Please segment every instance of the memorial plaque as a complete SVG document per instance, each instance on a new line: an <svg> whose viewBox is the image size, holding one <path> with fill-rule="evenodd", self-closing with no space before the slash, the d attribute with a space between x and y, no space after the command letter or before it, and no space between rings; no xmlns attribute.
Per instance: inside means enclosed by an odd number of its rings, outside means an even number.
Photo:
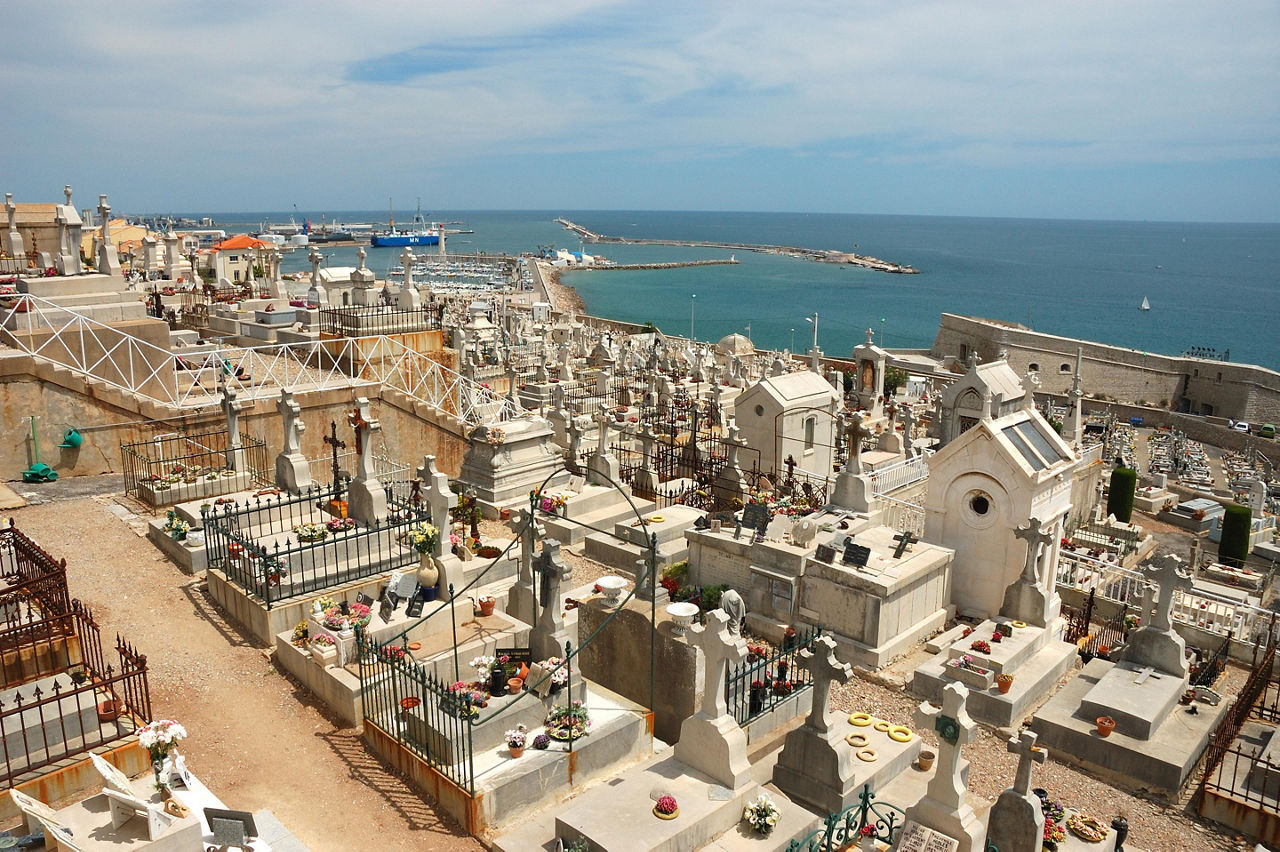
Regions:
<svg viewBox="0 0 1280 852"><path fill-rule="evenodd" d="M694 520L694 528L700 531L710 529L710 522L706 516L700 516Z"/></svg>
<svg viewBox="0 0 1280 852"><path fill-rule="evenodd" d="M914 822L908 822L902 831L897 844L894 848L900 852L956 852L960 843L955 839Z"/></svg>
<svg viewBox="0 0 1280 852"><path fill-rule="evenodd" d="M372 607L375 599L362 592L357 595L356 602L365 606Z"/></svg>
<svg viewBox="0 0 1280 852"><path fill-rule="evenodd" d="M745 506L742 511L742 526L763 534L768 527L771 517L769 510L766 505L757 503Z"/></svg>
<svg viewBox="0 0 1280 852"><path fill-rule="evenodd" d="M421 616L425 603L421 597L415 595L409 602L406 608L406 615L410 618L417 618Z"/></svg>
<svg viewBox="0 0 1280 852"><path fill-rule="evenodd" d="M393 616L394 608L391 602L385 598L381 602L379 608L379 616L383 623L389 624Z"/></svg>
<svg viewBox="0 0 1280 852"><path fill-rule="evenodd" d="M710 513L707 517L711 522L720 521L722 526L735 524L737 519L734 512L730 511L718 511Z"/></svg>
<svg viewBox="0 0 1280 852"><path fill-rule="evenodd" d="M828 544L818 544L816 551L815 558L819 561L829 564L833 563L835 558L836 552L835 548Z"/></svg>
<svg viewBox="0 0 1280 852"><path fill-rule="evenodd" d="M858 567L866 567L871 552L869 547L858 545L850 538L845 541L842 562L847 565L852 565Z"/></svg>
<svg viewBox="0 0 1280 852"><path fill-rule="evenodd" d="M721 532L722 526L722 521L718 519L710 521L710 531L713 533L717 533Z"/></svg>
<svg viewBox="0 0 1280 852"><path fill-rule="evenodd" d="M531 648L525 648L497 648L495 651L495 656L500 657L505 655L509 657L511 663L518 664L532 664L533 661Z"/></svg>

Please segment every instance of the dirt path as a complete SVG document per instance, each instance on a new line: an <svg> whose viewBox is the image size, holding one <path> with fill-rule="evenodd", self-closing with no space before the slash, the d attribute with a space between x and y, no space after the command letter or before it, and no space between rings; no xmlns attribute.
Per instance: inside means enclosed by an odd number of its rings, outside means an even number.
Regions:
<svg viewBox="0 0 1280 852"><path fill-rule="evenodd" d="M203 583L183 573L111 511L111 497L65 499L14 511L18 527L58 559L66 557L71 595L91 606L106 644L117 632L148 656L152 714L181 721L191 735L183 745L191 767L230 807L252 811L267 807L311 850L387 849L478 850L484 848L372 756L353 729L343 729L306 690L276 671L267 655L224 619L204 590Z"/></svg>

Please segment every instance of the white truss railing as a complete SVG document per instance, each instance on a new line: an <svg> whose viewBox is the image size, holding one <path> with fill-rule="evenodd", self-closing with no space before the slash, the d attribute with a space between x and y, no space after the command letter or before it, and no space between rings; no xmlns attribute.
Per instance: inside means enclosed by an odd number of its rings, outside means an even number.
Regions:
<svg viewBox="0 0 1280 852"><path fill-rule="evenodd" d="M1189 592L1177 590L1170 611L1175 627L1182 624L1224 637L1230 634L1236 640L1248 643L1266 635L1273 615L1270 611L1222 596L1202 591ZM1086 594L1093 589L1097 596L1116 601L1123 601L1140 608L1142 599L1141 591L1148 581L1142 573L1124 568L1116 563L1100 560L1080 554L1062 551L1059 558L1056 580L1059 589L1072 589Z"/></svg>
<svg viewBox="0 0 1280 852"><path fill-rule="evenodd" d="M910 532L918 538L923 535L925 526L926 514L924 507L883 495L876 495L877 500L882 512L882 523L900 532Z"/></svg>
<svg viewBox="0 0 1280 852"><path fill-rule="evenodd" d="M1081 466L1089 465L1095 462L1101 461L1104 447L1103 444L1096 444L1081 450Z"/></svg>
<svg viewBox="0 0 1280 852"><path fill-rule="evenodd" d="M517 404L386 335L247 347L214 346L186 354L159 347L106 324L34 296L24 296L17 306L0 313L0 337L12 348L157 403L182 409L196 409L219 403L222 385L234 388L240 400L277 398L281 390L314 391L386 387L395 390L469 425L506 421L525 413Z"/></svg>
<svg viewBox="0 0 1280 852"><path fill-rule="evenodd" d="M890 493L906 486L927 478L929 473L928 458L933 452L925 449L920 455L871 471L870 476L874 493L878 496Z"/></svg>

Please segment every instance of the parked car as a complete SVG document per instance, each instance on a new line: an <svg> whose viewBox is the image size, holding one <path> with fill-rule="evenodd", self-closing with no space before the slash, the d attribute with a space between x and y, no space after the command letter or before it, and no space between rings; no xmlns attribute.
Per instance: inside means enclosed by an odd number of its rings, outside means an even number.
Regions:
<svg viewBox="0 0 1280 852"><path fill-rule="evenodd" d="M1268 423L1262 426L1259 431L1259 436L1263 438L1274 439L1276 434L1276 428L1274 424Z"/></svg>
<svg viewBox="0 0 1280 852"><path fill-rule="evenodd" d="M1237 421L1230 427L1239 432L1249 433L1251 430L1250 423L1243 421Z"/></svg>

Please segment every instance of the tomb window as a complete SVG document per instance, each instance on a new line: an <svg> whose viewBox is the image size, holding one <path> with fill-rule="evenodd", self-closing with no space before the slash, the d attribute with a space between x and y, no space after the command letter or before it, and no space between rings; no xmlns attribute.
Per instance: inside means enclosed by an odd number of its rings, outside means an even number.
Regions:
<svg viewBox="0 0 1280 852"><path fill-rule="evenodd" d="M1033 372L1039 372L1040 367L1038 363L1033 362L1029 364L1029 370Z"/></svg>
<svg viewBox="0 0 1280 852"><path fill-rule="evenodd" d="M764 416L764 407L761 405L756 405L754 409L756 416Z"/></svg>
<svg viewBox="0 0 1280 852"><path fill-rule="evenodd" d="M1071 365L1065 362L1061 364L1060 363L1059 372L1065 374L1071 372Z"/></svg>
<svg viewBox="0 0 1280 852"><path fill-rule="evenodd" d="M1198 367L1197 369L1193 369L1193 378L1198 378Z"/></svg>
<svg viewBox="0 0 1280 852"><path fill-rule="evenodd" d="M977 494L972 497L970 501L970 507L977 515L982 516L986 515L990 509L990 504L988 499L985 495Z"/></svg>
<svg viewBox="0 0 1280 852"><path fill-rule="evenodd" d="M804 450L807 452L813 451L815 440L816 418L811 416L804 421Z"/></svg>
<svg viewBox="0 0 1280 852"><path fill-rule="evenodd" d="M1222 380L1222 373L1218 371L1216 376L1215 383L1217 384L1221 384Z"/></svg>

